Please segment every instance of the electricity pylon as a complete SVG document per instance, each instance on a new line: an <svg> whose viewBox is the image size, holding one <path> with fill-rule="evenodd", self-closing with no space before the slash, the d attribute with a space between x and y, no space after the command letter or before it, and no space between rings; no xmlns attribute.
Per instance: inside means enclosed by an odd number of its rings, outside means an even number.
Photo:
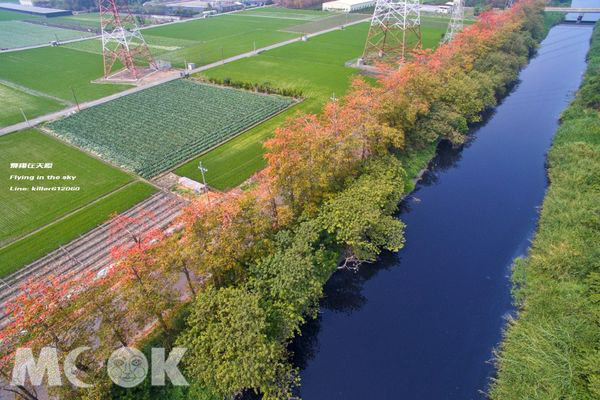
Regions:
<svg viewBox="0 0 600 400"><path fill-rule="evenodd" d="M388 61L403 62L413 49L421 48L420 13L420 7L419 0L377 0L362 58L365 63L371 63L375 61Z"/></svg>
<svg viewBox="0 0 600 400"><path fill-rule="evenodd" d="M125 3L120 6L124 13L123 17L118 9L116 0L98 0L100 16L102 39L102 49L104 68L104 78L108 78L113 71L116 61L119 60L123 66L129 73L128 78L139 79L142 74L138 66L145 65L152 69L156 69L156 64L140 31L133 16Z"/></svg>
<svg viewBox="0 0 600 400"><path fill-rule="evenodd" d="M448 26L445 34L443 39L443 43L447 43L451 41L457 33L463 29L464 21L464 0L454 0L452 10L451 20Z"/></svg>

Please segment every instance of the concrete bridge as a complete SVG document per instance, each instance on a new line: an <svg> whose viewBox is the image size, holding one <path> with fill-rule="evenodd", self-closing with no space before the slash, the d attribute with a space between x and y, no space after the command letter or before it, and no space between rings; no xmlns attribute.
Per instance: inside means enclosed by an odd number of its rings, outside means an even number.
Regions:
<svg viewBox="0 0 600 400"><path fill-rule="evenodd" d="M570 13L577 13L581 14L588 13L600 13L600 7L596 8L592 8L572 7L545 7L545 11L561 12Z"/></svg>

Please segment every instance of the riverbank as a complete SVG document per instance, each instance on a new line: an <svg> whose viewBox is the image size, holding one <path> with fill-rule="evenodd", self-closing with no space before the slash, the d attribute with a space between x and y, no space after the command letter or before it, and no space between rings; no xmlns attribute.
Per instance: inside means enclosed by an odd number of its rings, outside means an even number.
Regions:
<svg viewBox="0 0 600 400"><path fill-rule="evenodd" d="M548 175L550 183L541 212L538 229L527 259L517 259L514 266L515 301L520 310L517 319L510 322L497 358L498 375L490 392L491 399L600 399L600 108L600 25L596 23L588 58L587 72L575 100L562 116L562 123L554 139L548 158Z"/></svg>
<svg viewBox="0 0 600 400"><path fill-rule="evenodd" d="M591 26L558 25L552 29L502 101L473 129L465 147L439 146L437 156L415 190L401 205L398 217L406 224L406 244L400 252L386 253L378 263L363 266L358 273L340 271L328 282L318 319L305 330L294 348L301 374L303 400L390 398L463 400L483 398L495 369L490 362L492 351L500 342L507 315L514 310L511 304L510 265L516 256L525 255L535 229L546 188L545 159L553 137L559 126L559 117L569 104L581 82L592 31Z"/></svg>
<svg viewBox="0 0 600 400"><path fill-rule="evenodd" d="M278 193L274 215L281 219L290 214L302 215L274 236L265 237L263 220L252 218L257 227L249 231L242 221L253 215L247 198L242 202L246 215L237 214L225 226L228 235L210 229L206 224L219 222L218 216L230 212L233 202L220 204L214 216L205 216L191 225L187 243L202 242L202 236L212 231L216 250L203 251L201 266L221 261L225 252L242 261L237 265L229 262L229 271L211 264L215 287L201 291L191 307L184 331L178 334L177 344L188 348L186 375L196 388L201 385L206 396L223 397L247 389L259 390L269 398L286 398L296 382L296 367L289 364L287 346L306 320L316 315L323 288L335 270L340 253L352 261L374 261L383 249L395 251L404 245L404 224L394 217L400 198L414 189L413 179L435 155L435 144L443 139L461 143L466 139L469 124L478 122L482 114L494 108L545 35L540 9L530 3L514 14L491 15L454 44L424 58L423 63L409 66L404 74L390 74L391 78L403 80L383 82L384 90L358 85L341 102L328 104L323 117L301 116L288 122L267 145L270 153L268 175L274 179L269 190ZM235 238L250 231L257 246L253 248ZM355 150L348 152L348 145L354 146L356 136L361 142L358 163ZM224 280L224 273L239 272L235 282ZM268 255L260 249L267 244Z"/></svg>

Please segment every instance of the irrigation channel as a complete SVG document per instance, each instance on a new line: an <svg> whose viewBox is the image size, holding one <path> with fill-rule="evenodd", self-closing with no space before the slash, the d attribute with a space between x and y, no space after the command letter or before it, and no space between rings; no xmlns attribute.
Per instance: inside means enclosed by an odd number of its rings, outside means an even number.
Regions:
<svg viewBox="0 0 600 400"><path fill-rule="evenodd" d="M301 336L292 345L295 363L301 370L301 395L303 400L375 400L394 399L420 400L459 399L481 399L495 370L492 361L493 349L499 344L507 315L514 312L511 295L511 264L515 258L525 255L535 230L539 211L548 183L545 168L546 155L559 123L559 116L572 99L584 72L592 25L565 25L553 27L530 64L521 72L518 84L485 122L472 133L471 141L459 150L440 144L436 157L414 191L401 205L398 217L406 223L406 245L399 253L384 255L379 263L363 266L359 272L339 271L328 282L319 318L305 325Z"/></svg>

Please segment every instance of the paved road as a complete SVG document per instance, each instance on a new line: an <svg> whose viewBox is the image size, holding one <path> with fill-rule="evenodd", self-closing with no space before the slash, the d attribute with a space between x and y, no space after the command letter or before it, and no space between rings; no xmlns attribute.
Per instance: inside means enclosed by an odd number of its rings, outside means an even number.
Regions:
<svg viewBox="0 0 600 400"><path fill-rule="evenodd" d="M51 43L45 43L43 44L33 45L29 46L16 48L6 49L0 50L0 53L6 53L26 50L45 47L48 47L52 45ZM61 45L77 42L87 40L100 38L102 36L98 35L94 35L96 36L91 36L74 39L61 41L60 42Z"/></svg>
<svg viewBox="0 0 600 400"><path fill-rule="evenodd" d="M150 83L145 85L136 87L96 100L80 104L79 109L85 109L131 94L180 78L180 73L176 71L170 76ZM77 112L77 107L73 106L57 112L38 117L25 122L20 123L0 129L0 136L21 130ZM187 72L196 73L211 69L221 65L237 61L241 59L254 56L259 53L270 50L297 42L302 41L302 37L296 38L281 42L252 51L199 67ZM340 29L341 25L336 27L331 28L314 33L306 35L307 39ZM350 26L370 20L370 17L346 24L343 26Z"/></svg>

